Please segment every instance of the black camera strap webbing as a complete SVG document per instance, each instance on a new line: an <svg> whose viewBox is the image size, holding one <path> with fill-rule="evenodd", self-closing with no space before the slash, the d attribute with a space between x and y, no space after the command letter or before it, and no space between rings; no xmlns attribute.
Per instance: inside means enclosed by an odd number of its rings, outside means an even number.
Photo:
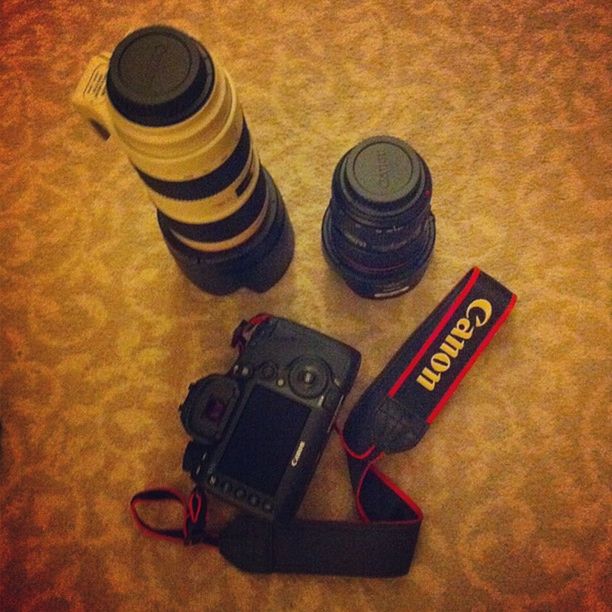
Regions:
<svg viewBox="0 0 612 612"><path fill-rule="evenodd" d="M201 542L216 545L224 557L242 570L263 573L276 572L381 577L400 576L409 571L423 515L418 506L379 469L377 464L385 455L410 449L417 444L465 375L508 316L517 297L490 276L475 268L465 276L400 348L359 400L346 421L341 438L347 457L350 476L359 515L366 524L349 522L296 520L288 523L268 522L250 515L239 515L224 528L216 539L209 536L205 528L205 497L197 487L187 502L179 494L160 489L139 494L132 499L132 512L137 523L146 533L190 544ZM181 530L163 530L151 528L137 515L136 506L144 501L177 500L185 507L185 524Z"/></svg>

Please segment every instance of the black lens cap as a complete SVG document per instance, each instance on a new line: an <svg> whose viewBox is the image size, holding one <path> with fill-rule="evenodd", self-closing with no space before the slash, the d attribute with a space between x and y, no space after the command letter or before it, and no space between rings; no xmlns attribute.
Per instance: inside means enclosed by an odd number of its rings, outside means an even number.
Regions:
<svg viewBox="0 0 612 612"><path fill-rule="evenodd" d="M166 26L152 26L135 31L120 42L113 52L107 76L107 89L110 100L119 113L135 123L147 126L164 126L177 123L189 117L202 107L211 94L214 83L214 70L211 58L201 45L184 33Z"/></svg>
<svg viewBox="0 0 612 612"><path fill-rule="evenodd" d="M416 199L422 189L425 175L422 161L417 153L405 142L392 136L376 136L364 140L348 152L343 160L341 173L344 195L342 199L349 201L351 206L360 210L369 220L409 213Z"/></svg>

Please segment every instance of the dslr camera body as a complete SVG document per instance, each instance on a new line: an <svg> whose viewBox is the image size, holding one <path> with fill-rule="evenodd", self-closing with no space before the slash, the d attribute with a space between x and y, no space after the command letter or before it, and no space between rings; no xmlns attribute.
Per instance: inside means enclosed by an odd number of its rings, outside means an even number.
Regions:
<svg viewBox="0 0 612 612"><path fill-rule="evenodd" d="M248 323L244 322L236 329L232 344L238 344L241 349L239 357L227 373L209 375L192 384L179 412L183 426L192 439L185 450L183 467L196 483L220 498L267 520L288 520L295 515L315 470L343 399L353 385L362 357L354 348L316 331L283 318L260 314Z"/></svg>

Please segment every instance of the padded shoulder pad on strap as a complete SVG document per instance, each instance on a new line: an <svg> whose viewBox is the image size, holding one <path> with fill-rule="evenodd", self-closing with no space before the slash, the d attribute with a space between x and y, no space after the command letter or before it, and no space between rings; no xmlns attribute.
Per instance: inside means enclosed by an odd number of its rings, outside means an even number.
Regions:
<svg viewBox="0 0 612 612"><path fill-rule="evenodd" d="M410 449L416 445L423 436L428 428L427 422L415 412L411 411L409 407L393 398L386 396L374 407L374 423L373 440L377 450L389 453L395 453Z"/></svg>

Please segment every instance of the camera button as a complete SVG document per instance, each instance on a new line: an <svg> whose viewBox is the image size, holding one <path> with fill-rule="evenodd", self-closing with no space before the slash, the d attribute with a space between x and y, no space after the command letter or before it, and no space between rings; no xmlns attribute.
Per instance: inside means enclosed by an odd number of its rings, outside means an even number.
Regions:
<svg viewBox="0 0 612 612"><path fill-rule="evenodd" d="M266 380L270 380L274 378L276 374L276 369L275 365L271 362L267 362L262 365L260 372L261 377Z"/></svg>
<svg viewBox="0 0 612 612"><path fill-rule="evenodd" d="M231 493L232 490L232 486L230 482L226 481L221 484L221 488L223 492L227 494Z"/></svg>
<svg viewBox="0 0 612 612"><path fill-rule="evenodd" d="M260 502L260 500L258 496L254 494L252 494L249 498L249 504L254 507L258 506Z"/></svg>
<svg viewBox="0 0 612 612"><path fill-rule="evenodd" d="M240 500L244 498L246 494L246 492L243 488L239 488L235 491L235 495L234 493L236 499Z"/></svg>
<svg viewBox="0 0 612 612"><path fill-rule="evenodd" d="M218 479L216 475L213 474L209 476L207 481L210 486L216 486L218 482Z"/></svg>
<svg viewBox="0 0 612 612"><path fill-rule="evenodd" d="M273 510L273 506L272 502L268 501L265 501L262 507L265 512L271 513Z"/></svg>
<svg viewBox="0 0 612 612"><path fill-rule="evenodd" d="M242 378L248 378L252 376L253 370L252 366L248 364L235 364L232 370L232 375Z"/></svg>
<svg viewBox="0 0 612 612"><path fill-rule="evenodd" d="M302 372L300 377L301 377L302 382L308 385L312 384L314 383L316 379L316 375L311 371L305 371L303 372Z"/></svg>

